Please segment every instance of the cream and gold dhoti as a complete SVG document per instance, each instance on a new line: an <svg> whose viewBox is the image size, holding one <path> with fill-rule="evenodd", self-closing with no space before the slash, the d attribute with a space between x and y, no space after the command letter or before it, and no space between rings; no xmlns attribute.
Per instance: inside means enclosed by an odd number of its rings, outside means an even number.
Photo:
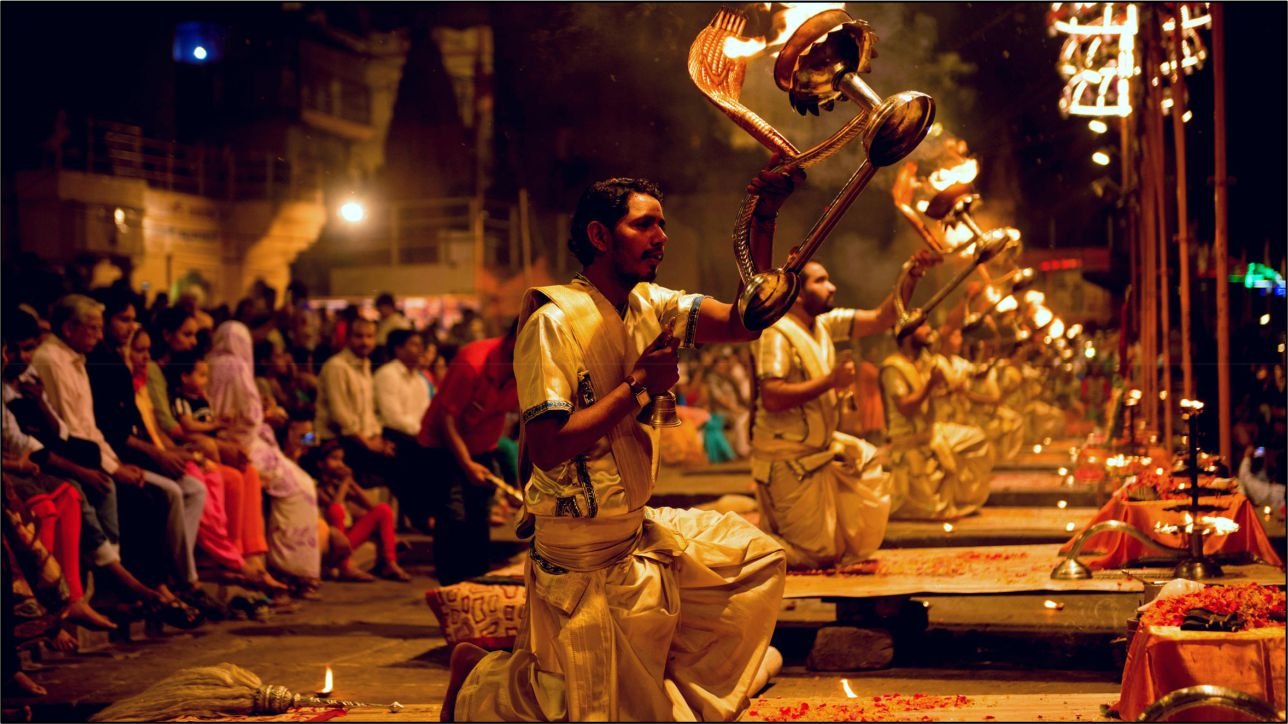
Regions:
<svg viewBox="0 0 1288 724"><path fill-rule="evenodd" d="M732 721L748 704L749 690L772 635L784 586L784 557L781 548L744 519L732 513L647 507L633 515L594 519L538 518L533 558L526 564L527 611L513 654L495 651L483 659L466 680L455 705L458 718L473 721ZM560 541L558 546L542 544L548 538Z"/></svg>
<svg viewBox="0 0 1288 724"><path fill-rule="evenodd" d="M789 568L823 568L854 563L867 559L880 547L885 535L891 507L889 491L890 475L875 459L877 449L866 441L835 431L832 445L822 450L785 460L768 460L753 456L752 469L763 529L783 545Z"/></svg>
<svg viewBox="0 0 1288 724"><path fill-rule="evenodd" d="M919 415L908 417L900 412L895 402L925 384L925 374L911 361L899 354L892 354L883 362L880 376L887 417L887 430L891 440L890 458L892 517L899 519L953 519L974 513L987 502L993 464L993 453L986 434L980 428L953 423L934 421L924 400Z"/></svg>

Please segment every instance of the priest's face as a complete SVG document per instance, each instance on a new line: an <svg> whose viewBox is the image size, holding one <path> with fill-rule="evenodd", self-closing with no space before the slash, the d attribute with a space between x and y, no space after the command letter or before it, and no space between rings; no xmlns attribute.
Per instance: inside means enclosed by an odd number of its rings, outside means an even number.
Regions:
<svg viewBox="0 0 1288 724"><path fill-rule="evenodd" d="M661 204L656 198L645 194L635 193L629 197L627 212L611 230L612 242L608 252L611 256L615 275L629 288L640 282L653 282L656 278L658 268L664 256L665 245L668 239L665 229L666 223Z"/></svg>
<svg viewBox="0 0 1288 724"><path fill-rule="evenodd" d="M833 309L836 288L831 282L826 268L818 262L809 262L803 268L801 274L801 288L798 299L805 312L811 316L817 316L825 313Z"/></svg>

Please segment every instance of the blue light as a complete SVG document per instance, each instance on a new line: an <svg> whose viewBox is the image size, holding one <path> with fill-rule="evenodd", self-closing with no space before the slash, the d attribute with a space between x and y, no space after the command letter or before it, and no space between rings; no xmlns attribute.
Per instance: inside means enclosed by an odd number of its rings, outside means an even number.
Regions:
<svg viewBox="0 0 1288 724"><path fill-rule="evenodd" d="M193 49L192 54L195 59L199 61L205 60L207 57L207 51L204 47L199 45Z"/></svg>

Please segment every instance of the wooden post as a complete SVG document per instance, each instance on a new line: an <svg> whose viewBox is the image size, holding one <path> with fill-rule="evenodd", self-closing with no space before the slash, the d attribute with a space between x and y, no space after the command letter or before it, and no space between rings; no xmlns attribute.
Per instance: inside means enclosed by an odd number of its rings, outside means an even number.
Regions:
<svg viewBox="0 0 1288 724"><path fill-rule="evenodd" d="M1178 9L1173 12L1173 27L1172 40L1176 59L1171 68L1173 101L1171 109L1175 155L1176 194L1177 212L1177 248L1180 281L1179 286L1181 323L1183 392L1186 399L1193 399L1195 391L1193 381L1191 338L1189 231L1187 200L1187 163L1184 115L1185 111L1186 87L1181 62L1183 55L1182 44L1183 30L1181 17Z"/></svg>
<svg viewBox="0 0 1288 724"><path fill-rule="evenodd" d="M1229 323L1228 235L1228 187L1226 145L1224 28L1225 24L1223 2L1212 3L1212 56L1214 83L1214 116L1215 172L1214 187L1215 219L1214 247L1216 283L1217 365L1220 455L1233 472L1237 462L1232 458Z"/></svg>
<svg viewBox="0 0 1288 724"><path fill-rule="evenodd" d="M531 287L531 260L532 249L529 196L526 188L520 188L519 193L519 222L521 249L522 269L525 287Z"/></svg>

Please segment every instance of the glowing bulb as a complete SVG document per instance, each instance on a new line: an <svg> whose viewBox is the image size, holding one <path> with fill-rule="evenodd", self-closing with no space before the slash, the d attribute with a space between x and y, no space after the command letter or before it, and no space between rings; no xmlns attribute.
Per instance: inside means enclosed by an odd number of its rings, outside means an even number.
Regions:
<svg viewBox="0 0 1288 724"><path fill-rule="evenodd" d="M954 528L953 524L947 522L943 524L943 529L945 533L949 533L953 532Z"/></svg>
<svg viewBox="0 0 1288 724"><path fill-rule="evenodd" d="M1110 162L1110 158L1107 153L1097 150L1092 155L1092 161L1098 165L1107 166Z"/></svg>
<svg viewBox="0 0 1288 724"><path fill-rule="evenodd" d="M1065 527L1066 532L1073 532L1076 528L1076 524L1073 522L1068 522Z"/></svg>
<svg viewBox="0 0 1288 724"><path fill-rule="evenodd" d="M1032 450L1034 454L1040 454L1043 448L1041 444L1033 444Z"/></svg>
<svg viewBox="0 0 1288 724"><path fill-rule="evenodd" d="M1283 353L1285 352L1285 343L1279 343L1278 346L1278 352L1282 354Z"/></svg>
<svg viewBox="0 0 1288 724"><path fill-rule="evenodd" d="M1160 467L1156 467L1155 470L1156 474L1161 476L1164 472L1164 468Z"/></svg>
<svg viewBox="0 0 1288 724"><path fill-rule="evenodd" d="M1168 396L1168 392L1167 390L1164 390L1160 391L1159 396L1160 400L1165 401L1166 401Z"/></svg>
<svg viewBox="0 0 1288 724"><path fill-rule="evenodd" d="M199 61L204 60L208 57L208 53L206 49L202 46L196 46L192 52L194 58Z"/></svg>
<svg viewBox="0 0 1288 724"><path fill-rule="evenodd" d="M1270 516L1272 511L1272 507L1268 505L1263 507L1263 512L1265 516Z"/></svg>
<svg viewBox="0 0 1288 724"><path fill-rule="evenodd" d="M113 216L115 224L119 226L125 224L126 216L124 209L118 207L114 209Z"/></svg>
<svg viewBox="0 0 1288 724"><path fill-rule="evenodd" d="M345 221L351 223L358 223L364 220L366 216L366 210L363 204L355 200L351 200L346 202L339 208L339 215Z"/></svg>
<svg viewBox="0 0 1288 724"><path fill-rule="evenodd" d="M1271 318L1270 314L1268 313L1261 315L1259 323L1263 326L1269 325Z"/></svg>
<svg viewBox="0 0 1288 724"><path fill-rule="evenodd" d="M1099 119L1092 119L1088 124L1089 128L1095 133L1100 134L1107 132L1108 128L1107 124L1103 121Z"/></svg>
<svg viewBox="0 0 1288 724"><path fill-rule="evenodd" d="M1182 116L1183 122L1188 123L1192 118L1192 111L1186 110Z"/></svg>
<svg viewBox="0 0 1288 724"><path fill-rule="evenodd" d="M1063 509L1067 508L1068 504L1066 500L1059 500L1057 503L1057 509Z"/></svg>
<svg viewBox="0 0 1288 724"><path fill-rule="evenodd" d="M1063 477L1064 476L1068 474L1068 469L1065 467L1060 467L1057 471L1058 475Z"/></svg>

